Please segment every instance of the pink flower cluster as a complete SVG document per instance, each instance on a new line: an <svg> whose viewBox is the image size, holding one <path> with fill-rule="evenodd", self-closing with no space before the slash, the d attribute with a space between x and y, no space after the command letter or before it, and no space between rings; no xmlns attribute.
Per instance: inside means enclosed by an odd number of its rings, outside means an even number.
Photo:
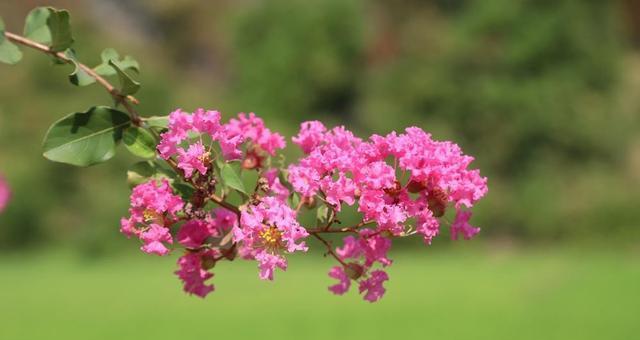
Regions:
<svg viewBox="0 0 640 340"><path fill-rule="evenodd" d="M354 281L366 301L377 302L385 293L384 283L390 279L384 269L392 264L388 254L394 239L419 234L427 245L440 233L440 226L448 213L454 220L449 224L451 239L470 239L481 230L470 224L470 208L487 193L486 179L469 167L473 158L463 154L457 144L433 140L429 134L416 127L407 128L402 134L374 135L364 141L343 127L328 129L318 121L303 122L299 134L291 139L306 155L285 169L272 168L269 158L285 146L284 138L265 127L263 120L253 114L240 114L223 125L219 112L199 109L191 114L178 110L170 114L167 130L162 133L157 149L160 159L165 160L176 172L177 178L153 179L134 188L131 197L130 216L121 220L121 230L125 235L140 238L143 252L161 255L168 255L174 245L186 250L178 260L177 276L183 281L185 292L203 297L214 290L212 269L218 261L239 258L257 261L260 279L273 280L275 270L287 270L287 254L308 251L306 238L313 236L324 244L328 253L340 263L329 271L329 276L338 281L328 289L338 295L346 293ZM215 170L220 163L238 161L242 171L256 171L258 175L253 192L241 191L242 204L234 205L225 199L232 185L226 185ZM355 206L362 216L361 223L348 227L339 224L338 216L344 205ZM301 226L299 212L323 207L316 215L326 215L315 228ZM323 237L324 233L343 234L342 245L335 247ZM176 185L186 185L191 189L178 195Z"/></svg>
<svg viewBox="0 0 640 340"><path fill-rule="evenodd" d="M407 128L403 134L391 133L385 136L373 135L366 141L356 137L342 126L329 130L320 121L303 122L299 134L292 139L306 155L297 163L289 166L289 179L295 191L304 197L321 196L336 211L340 211L342 204L352 205L356 202L365 222L377 225L372 229L368 228L355 231L356 237L350 236L344 239L344 247L335 250L342 260L355 259L350 267L358 266L361 272L356 275L346 275L349 267L332 269L329 275L341 282L329 289L336 294L342 294L350 287L345 278L360 279L360 292L366 292L365 300L376 301L383 293L382 283L388 279L382 270L370 271L372 265L377 262L384 266L391 264L385 255L391 245L391 238L409 235L415 232L421 235L428 245L440 231L440 218L451 208L455 210L456 216L450 230L453 240L461 233L466 240L472 237L480 231L469 224L471 213L464 208L471 208L487 191L486 178L480 176L479 171L467 169L474 158L463 154L460 148L454 143L433 140L429 134L416 127ZM415 221L415 230L407 229L409 220Z"/></svg>
<svg viewBox="0 0 640 340"><path fill-rule="evenodd" d="M214 209L202 218L185 219L181 216L185 205L181 198L174 194L168 180L164 179L160 181L152 180L134 187L131 197L130 217L121 219L121 232L129 237L133 235L137 236L142 242L141 251L162 256L169 254L171 245L176 241L188 251L178 260L179 270L175 272L184 283L184 289L189 293L203 297L213 290L213 285L208 285L204 282L213 276L208 270L208 266L213 263L222 255L219 250L207 247L211 241L220 238L237 225L237 219L235 214L223 208ZM172 228L181 223L174 237L171 232Z"/></svg>
<svg viewBox="0 0 640 340"><path fill-rule="evenodd" d="M240 113L237 119L231 119L227 124L221 124L221 116L219 112L201 109L196 109L192 115L179 109L169 115L168 130L161 135L161 140L157 148L161 158L167 160L174 156L177 156L177 167L183 171L186 178L190 178L196 172L205 175L211 160L211 154L213 150L213 142L217 141L222 155L225 160L244 159L243 165L249 168L259 167L265 152L270 155L274 155L277 150L285 147L284 137L265 128L264 121L253 113L248 114ZM244 152L241 147L244 143L248 146ZM204 145L208 139L209 146Z"/></svg>
<svg viewBox="0 0 640 340"><path fill-rule="evenodd" d="M135 187L130 197L131 205L129 211L130 217L121 219L121 227L120 231L128 237L133 236L137 236L143 243L141 250L147 253L153 253L159 255L165 255L170 252L166 245L174 242L169 232L169 228L178 221L177 213L182 210L184 204L180 196L173 194L173 190L170 186L168 181L165 179L161 181L150 181Z"/></svg>
<svg viewBox="0 0 640 340"><path fill-rule="evenodd" d="M240 250L243 258L254 259L259 262L260 278L264 280L273 280L273 272L276 267L286 271L287 261L281 254L282 252L291 253L298 251L308 251L304 241L298 243L299 240L307 237L309 233L296 221L296 213L285 203L276 197L265 196L258 205L252 205L242 212L239 225L234 229L233 234L234 242L243 244Z"/></svg>
<svg viewBox="0 0 640 340"><path fill-rule="evenodd" d="M4 210L8 203L10 198L11 194L9 187L6 181L0 176L0 213Z"/></svg>

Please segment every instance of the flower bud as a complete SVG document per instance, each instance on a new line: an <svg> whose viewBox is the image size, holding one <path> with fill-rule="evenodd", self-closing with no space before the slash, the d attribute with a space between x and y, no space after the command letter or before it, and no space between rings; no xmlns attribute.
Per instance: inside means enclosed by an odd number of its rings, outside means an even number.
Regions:
<svg viewBox="0 0 640 340"><path fill-rule="evenodd" d="M400 194L402 190L402 186L400 182L396 180L393 188L385 189L385 192L389 195L393 197L397 197Z"/></svg>
<svg viewBox="0 0 640 340"><path fill-rule="evenodd" d="M310 197L306 197L302 198L304 206L309 209L311 209L315 208L317 204L317 200L312 196Z"/></svg>
<svg viewBox="0 0 640 340"><path fill-rule="evenodd" d="M216 263L216 260L211 256L203 256L201 259L201 265L202 269L207 270L208 270L214 267Z"/></svg>
<svg viewBox="0 0 640 340"><path fill-rule="evenodd" d="M417 193L422 191L427 188L426 187L424 183L420 181L411 180L408 184L407 186L407 190L411 193Z"/></svg>
<svg viewBox="0 0 640 340"><path fill-rule="evenodd" d="M243 169L250 170L254 169L259 168L262 166L262 157L259 156L254 150L248 152L243 160L241 165Z"/></svg>
<svg viewBox="0 0 640 340"><path fill-rule="evenodd" d="M428 207L432 212L435 217L442 217L445 213L447 201L448 198L446 192L439 188L435 188L429 191L427 199Z"/></svg>
<svg viewBox="0 0 640 340"><path fill-rule="evenodd" d="M237 254L237 249L234 247L233 247L226 251L223 251L223 255L227 260L232 261L234 260Z"/></svg>
<svg viewBox="0 0 640 340"><path fill-rule="evenodd" d="M364 270L363 266L357 263L353 262L352 262L350 263L349 263L344 267L346 275L350 278L354 280L356 280L361 277L364 272Z"/></svg>

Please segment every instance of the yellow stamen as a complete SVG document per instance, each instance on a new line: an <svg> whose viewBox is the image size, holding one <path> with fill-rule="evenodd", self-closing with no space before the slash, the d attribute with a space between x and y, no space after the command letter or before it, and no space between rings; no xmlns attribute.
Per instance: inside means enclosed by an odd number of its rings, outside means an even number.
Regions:
<svg viewBox="0 0 640 340"><path fill-rule="evenodd" d="M271 226L259 232L259 235L262 240L264 244L267 248L272 250L277 249L280 245L282 236L282 232L275 227Z"/></svg>
<svg viewBox="0 0 640 340"><path fill-rule="evenodd" d="M150 209L146 209L143 213L143 216L146 222L150 222L155 221L161 216L155 211Z"/></svg>

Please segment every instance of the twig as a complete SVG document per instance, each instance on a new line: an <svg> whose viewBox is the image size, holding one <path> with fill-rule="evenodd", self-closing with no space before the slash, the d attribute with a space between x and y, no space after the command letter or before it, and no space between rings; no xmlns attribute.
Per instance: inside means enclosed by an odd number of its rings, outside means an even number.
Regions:
<svg viewBox="0 0 640 340"><path fill-rule="evenodd" d="M351 232L356 233L358 229L362 227L376 222L372 220L370 221L363 221L353 226L336 229L326 229L325 227L315 228L311 228L307 229L307 232L311 234L330 233L344 233Z"/></svg>
<svg viewBox="0 0 640 340"><path fill-rule="evenodd" d="M347 265L333 250L331 244L326 240L322 237L316 233L311 233L312 237L313 236L319 240L325 245L327 249L327 253L334 257L339 263L346 267Z"/></svg>
<svg viewBox="0 0 640 340"><path fill-rule="evenodd" d="M241 213L239 209L239 208L234 205L227 202L225 200L214 194L211 194L209 197L212 201L228 210L234 212L240 219Z"/></svg>
<svg viewBox="0 0 640 340"><path fill-rule="evenodd" d="M131 117L132 121L136 126L140 126L142 122L139 115L131 104L139 104L139 100L130 95L126 96L122 95L111 83L97 73L91 68L70 58L62 52L57 52L53 51L47 46L13 33L4 31L4 33L6 38L15 43L35 49L51 55L69 64L73 64L74 62L85 72L94 79L101 85L115 98L117 102L122 104L124 108L128 111Z"/></svg>

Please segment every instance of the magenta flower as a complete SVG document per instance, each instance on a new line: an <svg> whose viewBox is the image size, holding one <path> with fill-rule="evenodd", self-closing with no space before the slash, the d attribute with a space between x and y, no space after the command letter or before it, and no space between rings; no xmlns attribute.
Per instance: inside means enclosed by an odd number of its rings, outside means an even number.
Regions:
<svg viewBox="0 0 640 340"><path fill-rule="evenodd" d="M289 176L288 178L290 182L294 189L304 197L309 197L313 196L318 192L319 186L320 174L313 168L301 166L291 165L288 169Z"/></svg>
<svg viewBox="0 0 640 340"><path fill-rule="evenodd" d="M369 278L361 281L359 287L359 293L365 293L364 299L370 302L375 302L379 300L384 294L386 290L383 286L383 283L389 279L387 273L381 270L377 270L372 272Z"/></svg>
<svg viewBox="0 0 640 340"><path fill-rule="evenodd" d="M471 212L465 211L458 211L456 215L455 219L451 227L451 237L453 240L457 240L458 234L463 234L464 239L468 240L480 232L480 228L474 227L468 223L471 217Z"/></svg>
<svg viewBox="0 0 640 340"><path fill-rule="evenodd" d="M235 136L242 136L243 140L252 142L254 144L271 155L275 155L275 150L284 148L286 144L284 138L280 134L271 132L268 128L266 128L262 119L258 117L253 113L249 113L248 117L245 113L239 113L237 119L231 119L226 126L226 138L232 138Z"/></svg>
<svg viewBox="0 0 640 340"><path fill-rule="evenodd" d="M350 279L344 271L344 267L340 266L336 266L331 268L328 275L332 278L338 279L336 280L340 281L336 284L329 287L328 289L332 292L337 295L342 295L348 291L350 287L351 283Z"/></svg>
<svg viewBox="0 0 640 340"><path fill-rule="evenodd" d="M11 193L8 185L6 181L0 176L0 213L5 209L8 203L11 196Z"/></svg>
<svg viewBox="0 0 640 340"><path fill-rule="evenodd" d="M162 158L168 159L178 151L178 145L188 137L188 133L192 126L192 116L178 108L169 115L168 131L163 133L161 136L161 140L157 148Z"/></svg>
<svg viewBox="0 0 640 340"><path fill-rule="evenodd" d="M220 125L221 116L218 111L211 111L200 108L195 110L192 117L193 129L200 133L207 134L214 140L218 138L218 134L221 129L221 123Z"/></svg>
<svg viewBox="0 0 640 340"><path fill-rule="evenodd" d="M355 202L355 196L358 189L352 179L348 178L341 173L340 173L337 180L333 181L331 177L327 176L320 181L320 187L326 196L326 200L335 207L336 211L340 211L342 202L346 203L348 205L353 205Z"/></svg>
<svg viewBox="0 0 640 340"><path fill-rule="evenodd" d="M202 220L190 220L181 226L181 227L177 234L177 239L179 243L183 246L187 248L197 248L201 246L208 237L212 236L211 231L206 222Z"/></svg>
<svg viewBox="0 0 640 340"><path fill-rule="evenodd" d="M267 171L262 175L267 181L269 188L269 193L280 200L284 202L289 196L290 192L287 187L282 184L278 175L279 170L274 168Z"/></svg>
<svg viewBox="0 0 640 340"><path fill-rule="evenodd" d="M203 298L209 293L214 290L214 286L211 284L207 284L204 282L213 277L213 274L202 268L203 266L203 258L214 258L213 254L210 252L198 253L187 253L178 259L179 270L174 273L184 282L184 291L190 294L194 294L202 298Z"/></svg>
<svg viewBox="0 0 640 340"><path fill-rule="evenodd" d="M236 160L242 158L242 149L241 151L240 146L244 141L241 135L234 135L236 136L226 137L219 141L223 157L227 160Z"/></svg>
<svg viewBox="0 0 640 340"><path fill-rule="evenodd" d="M273 280L273 275L275 268L279 268L285 271L287 267L287 262L285 258L279 255L273 254L266 251L259 251L254 258L258 261L260 273L259 274L260 279L265 280Z"/></svg>
<svg viewBox="0 0 640 340"><path fill-rule="evenodd" d="M206 175L209 161L209 157L210 153L206 150L202 142L198 141L198 142L191 144L187 150L182 149L178 149L178 167L184 171L185 178L190 178L194 171L198 171L201 175Z"/></svg>
<svg viewBox="0 0 640 340"><path fill-rule="evenodd" d="M390 278L383 269L394 263L388 256L394 239L419 234L427 245L439 234L441 223L449 224L443 216L455 208L455 220L450 226L452 239L474 237L480 229L470 224L470 208L487 193L487 180L475 169L470 168L473 158L464 154L457 144L432 140L431 135L416 127L409 128L400 134L393 132L384 136L374 135L364 141L342 126L329 130L318 121L304 122L292 141L302 149L304 157L282 169L274 168L273 154L285 146L283 137L265 127L263 120L252 113L242 113L222 125L219 112L198 109L192 114L177 110L171 113L167 131L161 135L158 152L180 176L178 183L191 185L194 192L187 205L173 190L168 180L153 180L135 187L131 195L130 217L121 219L121 231L128 236L134 235L142 241L143 252L167 255L174 242L185 249L185 254L179 259L176 274L183 282L185 292L203 297L215 288L207 281L214 276L210 271L218 261L239 258L256 261L260 280L273 280L276 269L287 271L287 254L307 251L306 238L311 235L317 238L327 247L327 251L340 265L331 268L327 276L336 280L327 289L339 296L347 292L354 281L365 301L376 302L385 294L384 283ZM228 200L231 185L218 176L219 162L237 160L244 171L257 171L257 180L251 191L241 192L242 203L235 205ZM360 222L349 227L339 216L344 204L354 207L361 215ZM330 210L315 210L319 217L313 226L302 227L298 219L318 207ZM325 233L344 235L341 246L335 247L321 236Z"/></svg>
<svg viewBox="0 0 640 340"><path fill-rule="evenodd" d="M298 135L292 138L292 141L300 147L304 153L308 154L320 144L323 140L326 129L322 123L318 121L309 121L303 122L300 126L300 131Z"/></svg>
<svg viewBox="0 0 640 340"><path fill-rule="evenodd" d="M184 204L180 196L174 194L167 180L165 179L160 181L152 180L134 187L131 197L130 218L121 218L121 232L129 237L134 235L140 238L144 243L141 249L147 253L154 253L160 255L166 255L169 251L165 243L171 244L173 241L168 229L171 225L177 221L177 213L182 210Z"/></svg>
<svg viewBox="0 0 640 340"><path fill-rule="evenodd" d="M379 161L371 163L362 170L357 178L363 187L370 189L383 189L394 188L396 181L395 170L383 161Z"/></svg>
<svg viewBox="0 0 640 340"><path fill-rule="evenodd" d="M215 216L213 221L209 226L215 226L217 232L226 232L231 230L238 225L238 219L235 213L224 208L217 208L212 210L213 215ZM210 230L211 234L216 234L216 232Z"/></svg>
<svg viewBox="0 0 640 340"><path fill-rule="evenodd" d="M144 243L141 247L141 250L146 253L152 254L156 254L162 256L169 254L169 250L164 243L173 243L173 240L169 232L168 228L155 224L151 224L148 229L144 230L140 233L140 240Z"/></svg>
<svg viewBox="0 0 640 340"><path fill-rule="evenodd" d="M285 252L289 253L308 250L305 242L300 240L308 236L306 230L300 226L296 219L295 212L283 202L274 197L264 197L259 204L251 206L241 213L240 225L233 230L233 237L235 242L242 243L248 257L253 256L260 264L261 279L273 279L273 268L277 267L286 270L286 259L278 254Z"/></svg>

